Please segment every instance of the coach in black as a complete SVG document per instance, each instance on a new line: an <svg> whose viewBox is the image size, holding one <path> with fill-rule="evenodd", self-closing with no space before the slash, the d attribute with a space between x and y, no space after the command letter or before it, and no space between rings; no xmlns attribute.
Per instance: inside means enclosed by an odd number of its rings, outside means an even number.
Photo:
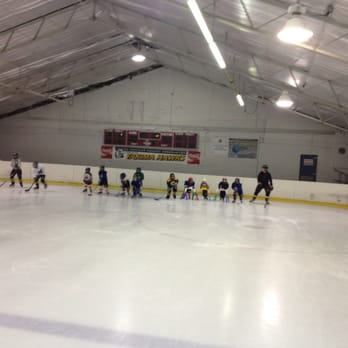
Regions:
<svg viewBox="0 0 348 348"><path fill-rule="evenodd" d="M256 188L253 196L250 202L253 202L262 189L264 189L266 194L265 199L265 205L269 204L269 201L270 193L273 189L273 185L272 178L271 174L268 171L268 166L263 164L261 172L258 174L257 181L258 179L258 184Z"/></svg>

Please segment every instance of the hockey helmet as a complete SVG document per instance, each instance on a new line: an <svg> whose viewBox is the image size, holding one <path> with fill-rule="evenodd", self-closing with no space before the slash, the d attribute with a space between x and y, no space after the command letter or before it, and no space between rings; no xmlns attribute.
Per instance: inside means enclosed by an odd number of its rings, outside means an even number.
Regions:
<svg viewBox="0 0 348 348"><path fill-rule="evenodd" d="M122 180L125 179L126 175L125 173L121 173L120 176L120 177Z"/></svg>

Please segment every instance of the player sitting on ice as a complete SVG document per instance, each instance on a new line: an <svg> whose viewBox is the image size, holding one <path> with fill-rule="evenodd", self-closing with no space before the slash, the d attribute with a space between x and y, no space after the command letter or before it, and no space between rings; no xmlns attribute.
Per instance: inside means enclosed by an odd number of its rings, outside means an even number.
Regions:
<svg viewBox="0 0 348 348"><path fill-rule="evenodd" d="M87 192L88 190L88 195L91 196L92 194L92 186L93 180L91 170L88 166L85 170L83 178L84 188L83 192Z"/></svg>
<svg viewBox="0 0 348 348"><path fill-rule="evenodd" d="M184 183L184 191L181 197L181 199L194 199L195 194L196 196L195 183L192 177L189 178ZM198 199L197 195L196 198L197 199Z"/></svg>
<svg viewBox="0 0 348 348"><path fill-rule="evenodd" d="M39 189L39 180L44 186L44 188L47 188L47 184L45 180L45 174L44 169L36 160L32 165L32 172L34 183L35 185L34 190Z"/></svg>
<svg viewBox="0 0 348 348"><path fill-rule="evenodd" d="M237 195L238 195L241 203L243 202L243 192L242 185L239 178L236 178L234 182L233 182L231 186L233 193L233 199L232 203L235 203Z"/></svg>
<svg viewBox="0 0 348 348"><path fill-rule="evenodd" d="M166 199L169 199L170 197L171 191L173 194L173 199L176 199L177 186L179 181L176 177L174 173L171 173L169 177L166 182L167 186L167 194Z"/></svg>
<svg viewBox="0 0 348 348"><path fill-rule="evenodd" d="M135 198L137 196L142 197L141 189L142 187L142 183L140 179L139 179L134 173L132 183L131 181L132 189L133 193L132 198Z"/></svg>
<svg viewBox="0 0 348 348"><path fill-rule="evenodd" d="M228 192L229 184L227 180L227 178L222 178L222 182L221 180L218 185L218 189L220 200L226 200L227 203L228 199Z"/></svg>
<svg viewBox="0 0 348 348"><path fill-rule="evenodd" d="M127 180L126 175L125 173L121 173L120 175L121 187L122 191L121 195L124 196L125 196L126 192L128 196L130 193L130 183L128 179Z"/></svg>
<svg viewBox="0 0 348 348"><path fill-rule="evenodd" d="M206 179L204 178L201 183L200 185L200 189L202 193L203 198L206 200L208 200L209 196L209 186Z"/></svg>
<svg viewBox="0 0 348 348"><path fill-rule="evenodd" d="M98 194L102 194L103 192L103 188L105 189L105 193L108 194L109 194L108 185L107 171L105 170L105 166L103 165L101 165L98 173L99 179L98 183L99 189Z"/></svg>

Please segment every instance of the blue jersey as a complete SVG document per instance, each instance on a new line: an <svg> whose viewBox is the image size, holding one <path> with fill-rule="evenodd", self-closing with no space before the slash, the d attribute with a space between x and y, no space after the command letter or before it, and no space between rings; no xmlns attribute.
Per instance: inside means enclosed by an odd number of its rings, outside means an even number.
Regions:
<svg viewBox="0 0 348 348"><path fill-rule="evenodd" d="M233 182L231 188L232 186L232 190L237 193L239 194L243 194L242 184L240 183Z"/></svg>
<svg viewBox="0 0 348 348"><path fill-rule="evenodd" d="M102 169L100 169L98 173L99 179L99 185L108 185L107 172L106 170Z"/></svg>
<svg viewBox="0 0 348 348"><path fill-rule="evenodd" d="M184 186L187 188L193 188L195 187L195 183L196 182L187 180L184 182Z"/></svg>

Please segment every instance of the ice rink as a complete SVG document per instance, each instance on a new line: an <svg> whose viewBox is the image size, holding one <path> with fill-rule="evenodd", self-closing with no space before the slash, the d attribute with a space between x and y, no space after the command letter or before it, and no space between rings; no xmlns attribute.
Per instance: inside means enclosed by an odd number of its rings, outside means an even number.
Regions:
<svg viewBox="0 0 348 348"><path fill-rule="evenodd" d="M1 224L0 235L0 348L78 348L101 347L162 348L310 348L348 348L348 210L314 206L273 202L265 209L262 202L238 204L209 201L155 200L149 196L141 199L120 198L113 195L84 195L79 187L49 186L47 190L25 192L18 187L11 189L7 184L0 189Z"/></svg>

